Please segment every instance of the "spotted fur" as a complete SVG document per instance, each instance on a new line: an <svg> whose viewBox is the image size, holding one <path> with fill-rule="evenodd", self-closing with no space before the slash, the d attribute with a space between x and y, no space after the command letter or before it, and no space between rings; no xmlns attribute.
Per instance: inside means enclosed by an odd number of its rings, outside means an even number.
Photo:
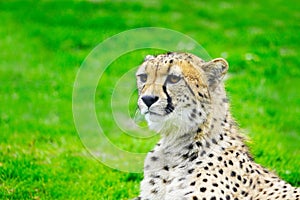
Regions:
<svg viewBox="0 0 300 200"><path fill-rule="evenodd" d="M244 137L239 134L237 127L229 111L229 104L226 96L222 79L228 68L227 62L220 58L206 62L192 54L182 53L168 53L156 56L147 56L145 60L136 73L139 96L138 103L141 113L144 114L150 128L160 133L162 137L153 150L149 152L146 158L144 168L144 178L142 182L140 196L136 199L147 200L232 200L243 199L250 200L259 199L263 200L272 199L299 199L300 192L299 188L295 188L285 182L273 173L255 163L249 154L248 148L244 143Z"/></svg>

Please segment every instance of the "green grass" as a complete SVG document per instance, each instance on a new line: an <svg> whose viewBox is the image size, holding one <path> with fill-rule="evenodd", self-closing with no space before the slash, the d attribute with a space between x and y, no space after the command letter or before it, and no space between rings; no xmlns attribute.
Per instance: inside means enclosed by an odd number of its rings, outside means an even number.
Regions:
<svg viewBox="0 0 300 200"><path fill-rule="evenodd" d="M230 64L230 75L226 85L231 101L233 114L239 123L243 132L251 138L250 146L256 161L277 172L285 180L295 186L300 186L300 148L300 101L299 86L300 82L299 35L300 14L297 8L298 2L294 0L286 1L281 0L256 2L212 1L160 1L120 1L112 3L107 1L32 1L0 1L0 8L0 132L0 199L128 199L137 195L142 174L125 173L106 167L91 157L83 146L74 126L72 111L72 90L77 71L85 57L101 41L122 31L139 27L155 26L173 29L188 35L198 41L209 53L213 57L225 57ZM122 56L112 64L101 81L104 87L97 89L96 105L99 112L102 106L109 105L114 83L132 66L138 65L148 50L141 50ZM147 140L132 140L119 131L113 122L107 120L104 125L108 136L116 145L133 152L148 151L158 138ZM136 109L133 95L129 106L132 113ZM100 118L102 113L97 113Z"/></svg>

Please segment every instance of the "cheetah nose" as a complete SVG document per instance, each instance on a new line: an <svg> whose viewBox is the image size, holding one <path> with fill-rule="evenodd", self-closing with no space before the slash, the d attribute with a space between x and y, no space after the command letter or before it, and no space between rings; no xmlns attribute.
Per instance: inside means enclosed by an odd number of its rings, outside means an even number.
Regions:
<svg viewBox="0 0 300 200"><path fill-rule="evenodd" d="M141 98L145 104L146 104L148 108L152 106L151 105L155 103L157 100L158 102L159 97L157 96L152 96L146 95L148 96L144 96Z"/></svg>

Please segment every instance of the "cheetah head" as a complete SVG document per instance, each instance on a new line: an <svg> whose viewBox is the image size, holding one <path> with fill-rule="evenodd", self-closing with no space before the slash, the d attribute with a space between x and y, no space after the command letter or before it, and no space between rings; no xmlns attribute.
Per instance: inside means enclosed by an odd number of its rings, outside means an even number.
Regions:
<svg viewBox="0 0 300 200"><path fill-rule="evenodd" d="M200 125L206 121L211 111L212 100L211 95L219 86L228 68L227 62L223 59L219 58L206 62L192 54L184 53L168 53L155 56L147 56L144 61L138 69L136 73L137 83L139 96L138 101L138 105L141 112L144 115L150 129L154 130L161 133L170 133L176 131L183 133L196 130Z"/></svg>

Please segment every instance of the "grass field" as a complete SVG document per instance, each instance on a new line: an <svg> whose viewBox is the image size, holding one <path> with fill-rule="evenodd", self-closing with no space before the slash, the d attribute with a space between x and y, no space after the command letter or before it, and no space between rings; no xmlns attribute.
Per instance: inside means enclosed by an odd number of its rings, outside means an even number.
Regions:
<svg viewBox="0 0 300 200"><path fill-rule="evenodd" d="M250 146L256 161L275 171L285 180L295 186L300 186L300 96L299 87L300 83L299 34L300 11L297 7L298 1L268 0L259 2L239 1L157 1L119 0L114 2L98 1L0 1L0 8L0 151L0 199L128 199L137 195L142 174L120 172L105 166L90 156L82 144L74 125L72 111L72 96L73 86L77 71L85 58L94 47L107 38L125 30L140 27L163 27L182 32L198 41L212 57L225 57L230 65L230 75L226 85L231 102L233 115L240 125L242 131L251 138ZM132 66L137 66L149 50L141 50L122 56L112 64L112 68L107 70L106 78L100 81L103 87L97 89L96 104L99 112L103 106L109 105L113 83ZM147 140L138 140L135 144L114 127L114 123L108 120L104 124L108 137L118 146L132 152L148 151L158 138ZM133 97L129 106L132 112L136 107ZM97 113L101 117L106 113Z"/></svg>

